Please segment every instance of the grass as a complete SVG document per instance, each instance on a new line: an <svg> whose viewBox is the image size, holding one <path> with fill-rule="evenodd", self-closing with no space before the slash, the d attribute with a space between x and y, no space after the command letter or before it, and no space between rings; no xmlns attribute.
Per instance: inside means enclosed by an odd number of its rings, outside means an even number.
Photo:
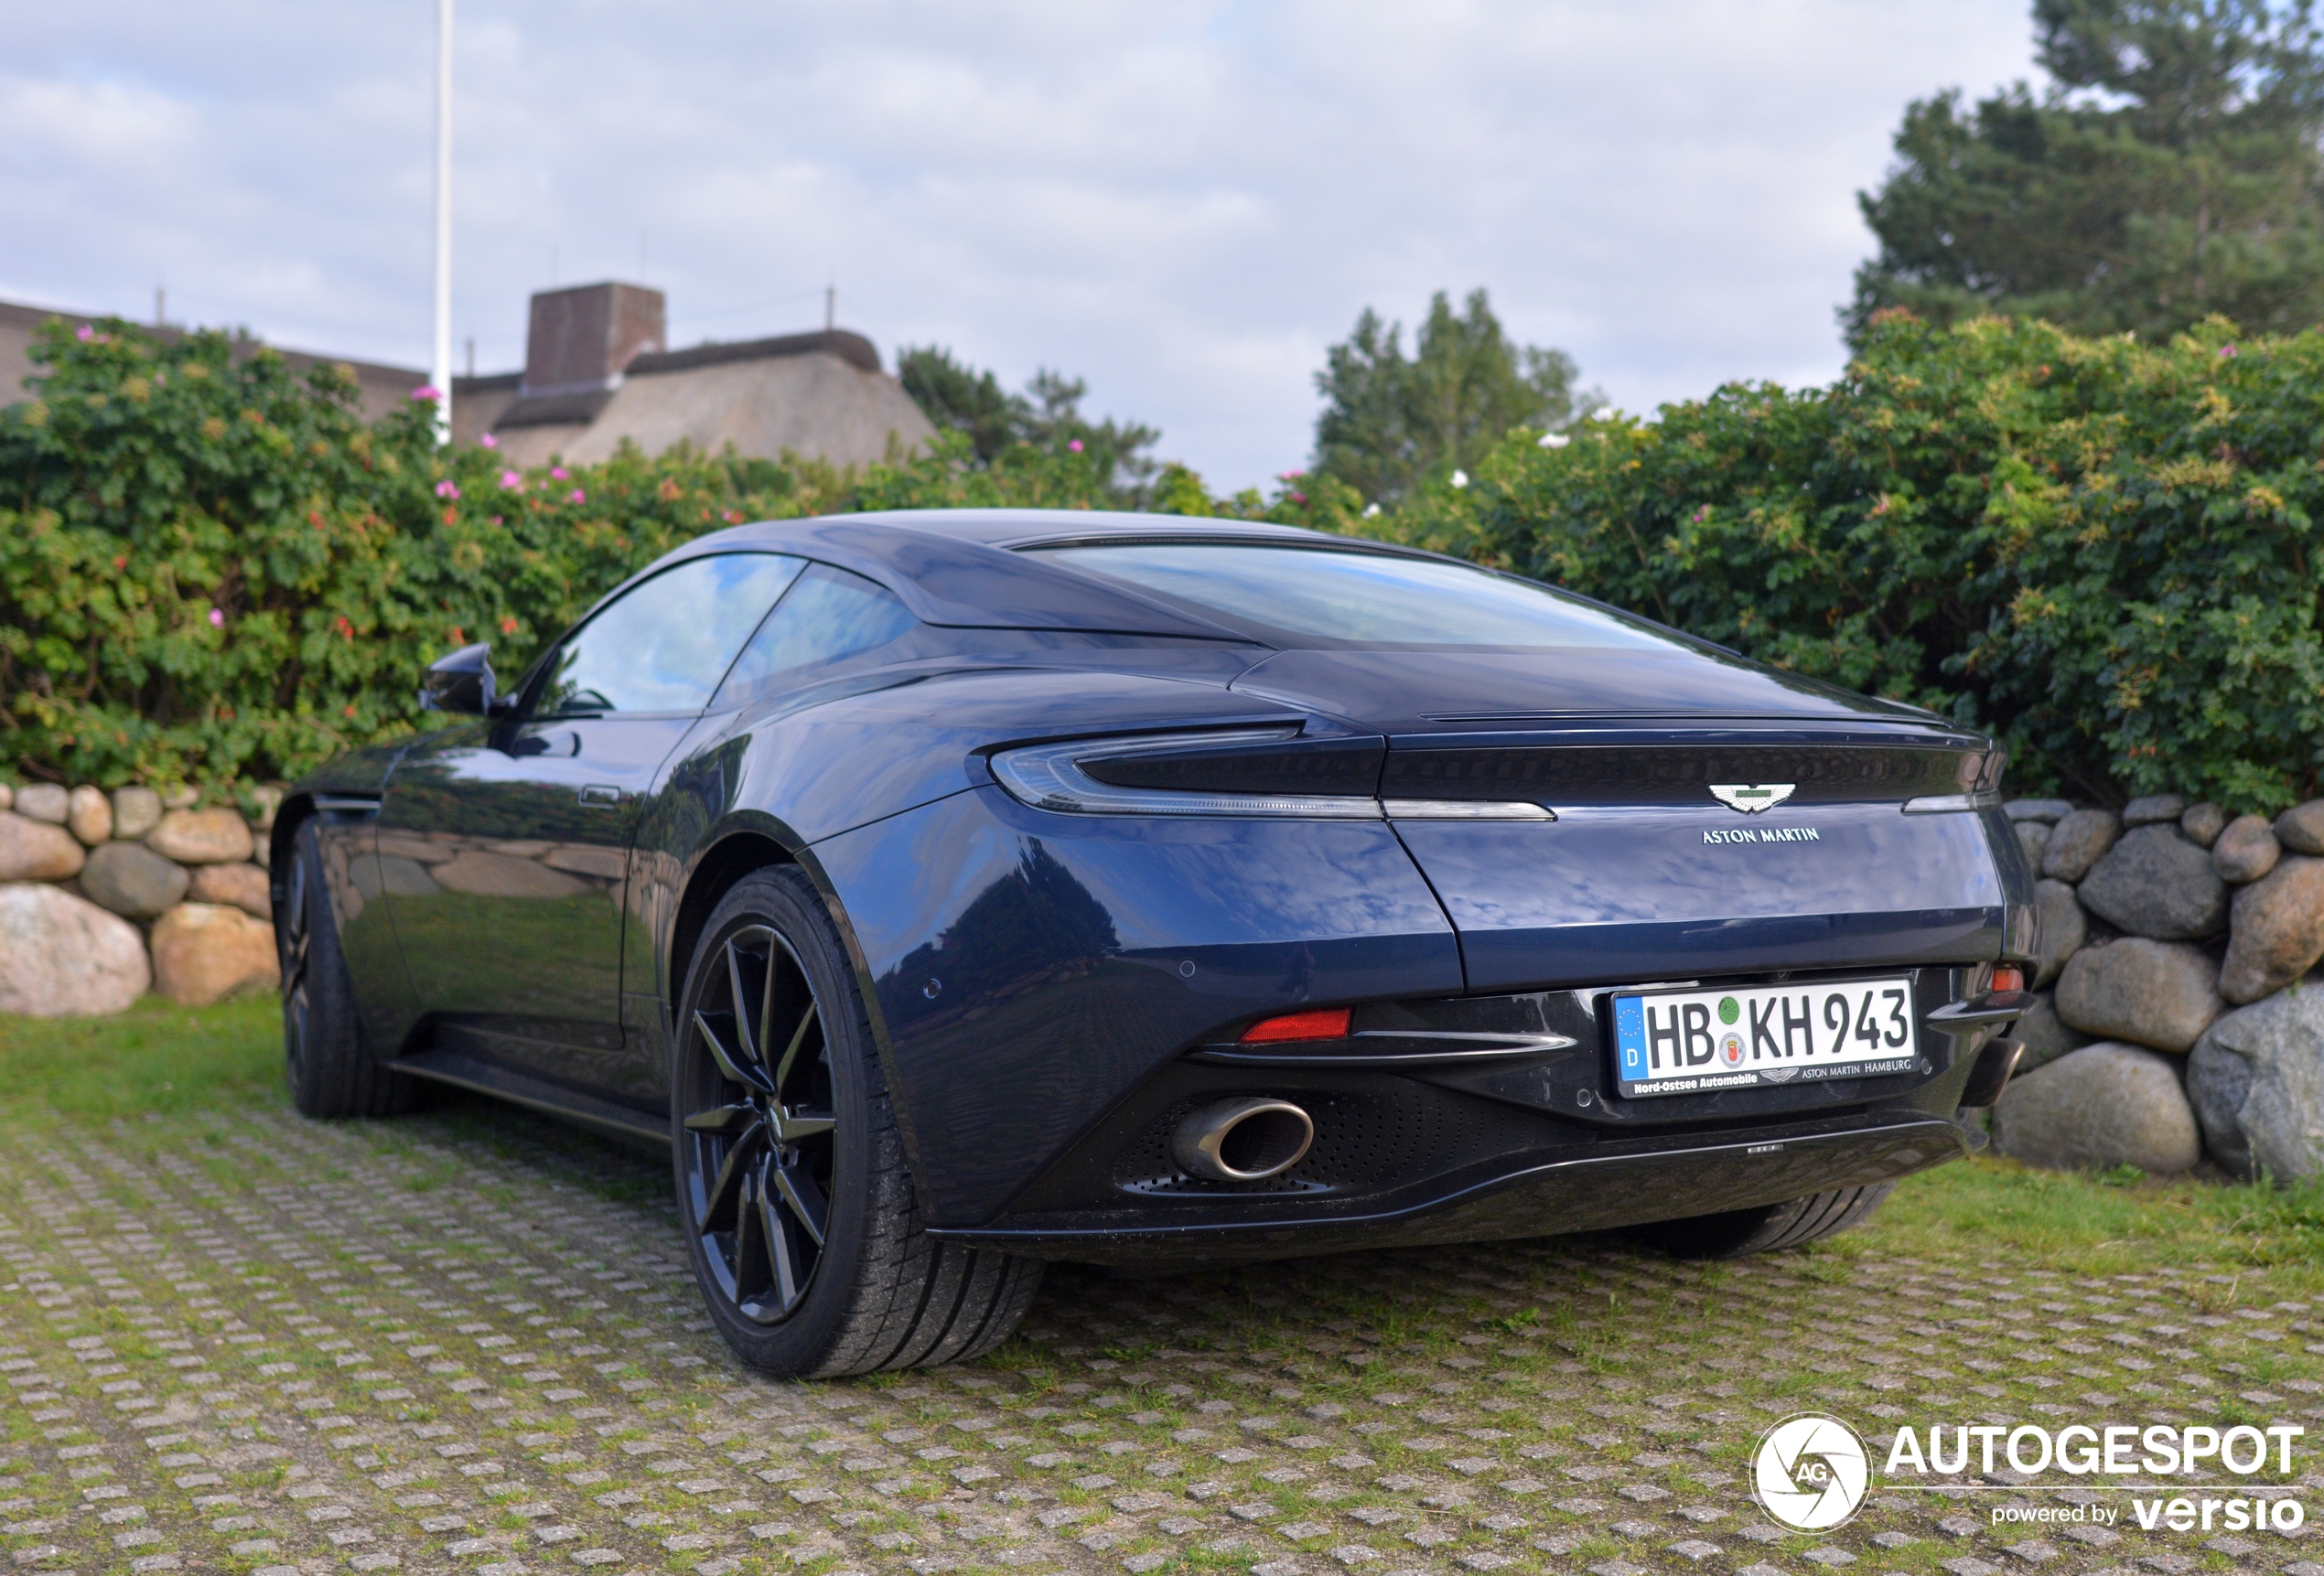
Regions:
<svg viewBox="0 0 2324 1576"><path fill-rule="evenodd" d="M2091 1174L2047 1173L1986 1154L1906 1179L1867 1228L1815 1247L1797 1262L1813 1277L1819 1260L1877 1253L1957 1258L1984 1245L2071 1273L2103 1275L2164 1268L2199 1268L2223 1275L2261 1267L2293 1274L2286 1287L2324 1293L2324 1177L2290 1187L2225 1183L2212 1176L2143 1177L2126 1168ZM284 1105L279 1011L272 998L247 999L189 1010L150 998L128 1013L102 1019L0 1018L0 1125L59 1117L99 1123L151 1113ZM590 1153L608 1179L646 1197L666 1186L662 1163L541 1117L442 1092L430 1104L455 1132L505 1152L577 1147Z"/></svg>
<svg viewBox="0 0 2324 1576"><path fill-rule="evenodd" d="M280 1006L273 996L264 996L188 1009L149 996L125 1013L107 1018L36 1018L0 1016L0 1123L39 1119L51 1111L70 1119L92 1121L192 1110L285 1104Z"/></svg>

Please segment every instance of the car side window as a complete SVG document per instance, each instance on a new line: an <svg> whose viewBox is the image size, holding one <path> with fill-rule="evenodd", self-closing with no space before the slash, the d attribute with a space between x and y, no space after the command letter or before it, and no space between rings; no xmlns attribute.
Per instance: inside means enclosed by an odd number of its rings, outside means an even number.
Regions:
<svg viewBox="0 0 2324 1576"><path fill-rule="evenodd" d="M634 586L599 611L554 651L532 709L534 715L620 713L685 713L703 709L755 626L807 565L802 558L768 553L726 553L685 561Z"/></svg>
<svg viewBox="0 0 2324 1576"><path fill-rule="evenodd" d="M785 689L811 669L896 642L917 627L917 621L893 592L865 577L818 563L801 574L748 644L717 694L718 704L740 704Z"/></svg>

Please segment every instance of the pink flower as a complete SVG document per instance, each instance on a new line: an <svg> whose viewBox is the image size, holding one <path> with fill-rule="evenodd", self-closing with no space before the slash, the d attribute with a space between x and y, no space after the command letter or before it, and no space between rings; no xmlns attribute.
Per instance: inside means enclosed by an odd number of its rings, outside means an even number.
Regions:
<svg viewBox="0 0 2324 1576"><path fill-rule="evenodd" d="M1299 479L1305 475L1304 471L1294 469L1280 474L1279 479L1287 482Z"/></svg>
<svg viewBox="0 0 2324 1576"><path fill-rule="evenodd" d="M1294 504L1304 505L1308 501L1307 497L1304 493L1294 491L1289 495Z"/></svg>
<svg viewBox="0 0 2324 1576"><path fill-rule="evenodd" d="M1070 441L1068 446L1070 451L1076 454L1083 452L1084 446L1081 440L1074 439Z"/></svg>
<svg viewBox="0 0 2324 1576"><path fill-rule="evenodd" d="M2238 353L2237 348L2233 344L2228 344L2221 348L2217 354L2222 359L2234 358Z"/></svg>
<svg viewBox="0 0 2324 1576"><path fill-rule="evenodd" d="M498 447L498 440L495 435L488 432L481 435L479 440L481 446L489 450Z"/></svg>
<svg viewBox="0 0 2324 1576"><path fill-rule="evenodd" d="M512 469L502 472L499 484L505 490L520 489L522 485L522 477L518 471Z"/></svg>
<svg viewBox="0 0 2324 1576"><path fill-rule="evenodd" d="M208 616L209 621L214 628L223 628L225 622L225 616L221 608L213 606L209 610Z"/></svg>
<svg viewBox="0 0 2324 1576"><path fill-rule="evenodd" d="M436 484L435 492L436 496L445 499L457 499L461 496L457 486L452 480L445 479Z"/></svg>
<svg viewBox="0 0 2324 1576"><path fill-rule="evenodd" d="M586 503L586 494L583 489L576 488L571 492L569 501L576 505Z"/></svg>
<svg viewBox="0 0 2324 1576"><path fill-rule="evenodd" d="M80 342L90 343L94 338L94 331L91 326L84 324L76 330L76 337Z"/></svg>
<svg viewBox="0 0 2324 1576"><path fill-rule="evenodd" d="M552 467L550 473L551 478L560 480L568 479L569 474L565 468L560 466Z"/></svg>
<svg viewBox="0 0 2324 1576"><path fill-rule="evenodd" d="M409 397L414 402L436 402L442 398L441 391L431 385L424 385L412 391Z"/></svg>

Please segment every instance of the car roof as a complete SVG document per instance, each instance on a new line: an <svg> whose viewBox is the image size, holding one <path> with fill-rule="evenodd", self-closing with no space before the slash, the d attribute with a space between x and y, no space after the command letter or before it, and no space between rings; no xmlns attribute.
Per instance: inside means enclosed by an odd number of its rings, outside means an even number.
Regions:
<svg viewBox="0 0 2324 1576"><path fill-rule="evenodd" d="M772 551L809 556L871 577L892 588L921 622L939 626L1049 629L1149 635L1253 643L1249 633L1018 549L1109 541L1243 541L1435 558L1414 549L1264 522L1112 511L1010 509L888 511L750 523L704 536L660 560L648 573L693 557L739 551Z"/></svg>

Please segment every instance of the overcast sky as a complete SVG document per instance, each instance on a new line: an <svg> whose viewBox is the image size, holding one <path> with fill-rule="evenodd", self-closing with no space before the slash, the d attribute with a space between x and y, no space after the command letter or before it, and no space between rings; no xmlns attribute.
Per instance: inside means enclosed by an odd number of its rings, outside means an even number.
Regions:
<svg viewBox="0 0 2324 1576"><path fill-rule="evenodd" d="M1833 312L1870 246L1854 193L1878 179L1907 100L1954 83L1978 93L2032 72L2026 0L1318 0L1277 5L859 0L845 5L461 0L457 43L455 346L472 336L479 371L520 365L528 292L615 276L668 291L672 346L820 327L824 285L836 283L840 323L871 334L891 367L898 345L937 342L1019 384L1043 364L1087 378L1090 412L1145 419L1217 487L1248 486L1306 459L1317 403L1311 375L1365 305L1410 323L1434 291L1483 287L1519 338L1565 348L1625 409L1698 395L1727 379L1824 381L1843 363ZM424 367L430 332L434 6L429 0L16 0L0 78L0 298L148 317L163 284L172 321L244 326L282 345Z"/></svg>

